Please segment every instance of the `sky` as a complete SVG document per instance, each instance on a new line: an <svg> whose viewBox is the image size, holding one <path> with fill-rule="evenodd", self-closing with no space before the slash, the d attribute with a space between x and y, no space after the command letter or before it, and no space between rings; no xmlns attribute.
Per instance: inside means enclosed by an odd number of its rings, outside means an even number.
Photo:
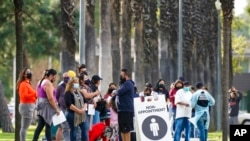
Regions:
<svg viewBox="0 0 250 141"><path fill-rule="evenodd" d="M234 10L236 16L237 16L244 13L245 12L245 8L247 5L247 0L235 0L235 2L234 0L235 4L234 7L235 5Z"/></svg>

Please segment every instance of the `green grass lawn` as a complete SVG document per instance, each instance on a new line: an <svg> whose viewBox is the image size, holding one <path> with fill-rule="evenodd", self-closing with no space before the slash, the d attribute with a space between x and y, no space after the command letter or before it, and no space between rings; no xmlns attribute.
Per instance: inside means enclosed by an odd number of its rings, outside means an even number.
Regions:
<svg viewBox="0 0 250 141"><path fill-rule="evenodd" d="M2 133L2 129L0 129L0 141L14 141L14 133ZM32 141L33 136L35 128L37 127L35 126L30 126L29 131L28 129L27 137L26 141ZM40 135L39 138L40 140L43 136L44 137L45 132L44 131L44 130L43 130ZM45 127L43 128L45 129Z"/></svg>
<svg viewBox="0 0 250 141"><path fill-rule="evenodd" d="M222 133L220 132L209 132L208 135L208 141L221 141L222 139ZM2 133L2 129L0 129L0 141L14 141L14 133ZM34 131L36 127L37 126L30 126L30 127L27 134L27 140L25 141L31 141L34 133ZM43 132L41 132L39 140L40 139L43 137L44 137L44 129Z"/></svg>

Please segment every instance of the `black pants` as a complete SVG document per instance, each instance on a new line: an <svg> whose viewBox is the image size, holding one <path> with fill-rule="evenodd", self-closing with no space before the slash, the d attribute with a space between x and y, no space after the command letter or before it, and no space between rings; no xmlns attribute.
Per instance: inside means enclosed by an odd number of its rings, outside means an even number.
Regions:
<svg viewBox="0 0 250 141"><path fill-rule="evenodd" d="M45 125L45 134L47 141L52 141L51 136L51 126L47 123L45 121L43 118L44 117L38 116L38 124L35 130L34 137L33 135L33 140L31 141L38 141L39 136Z"/></svg>

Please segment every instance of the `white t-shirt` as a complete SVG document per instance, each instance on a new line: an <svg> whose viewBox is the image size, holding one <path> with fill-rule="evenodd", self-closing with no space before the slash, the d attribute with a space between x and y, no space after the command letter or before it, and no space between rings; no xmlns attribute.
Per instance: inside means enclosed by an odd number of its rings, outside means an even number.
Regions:
<svg viewBox="0 0 250 141"><path fill-rule="evenodd" d="M191 103L192 93L190 91L186 92L185 93L184 89L179 89L176 94L175 96L176 112L176 120L177 118L186 117L191 118L191 110L192 112ZM189 104L189 107L188 107L184 105L176 104L179 102L181 102Z"/></svg>

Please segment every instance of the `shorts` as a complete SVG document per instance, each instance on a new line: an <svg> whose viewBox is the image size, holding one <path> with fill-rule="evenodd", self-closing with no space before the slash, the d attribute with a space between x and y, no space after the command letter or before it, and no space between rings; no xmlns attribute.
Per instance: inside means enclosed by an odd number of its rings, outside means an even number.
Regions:
<svg viewBox="0 0 250 141"><path fill-rule="evenodd" d="M121 111L122 112L118 112L118 123L119 131L123 133L126 133L131 131L134 130L133 124L133 120L134 114L133 112L129 112Z"/></svg>

